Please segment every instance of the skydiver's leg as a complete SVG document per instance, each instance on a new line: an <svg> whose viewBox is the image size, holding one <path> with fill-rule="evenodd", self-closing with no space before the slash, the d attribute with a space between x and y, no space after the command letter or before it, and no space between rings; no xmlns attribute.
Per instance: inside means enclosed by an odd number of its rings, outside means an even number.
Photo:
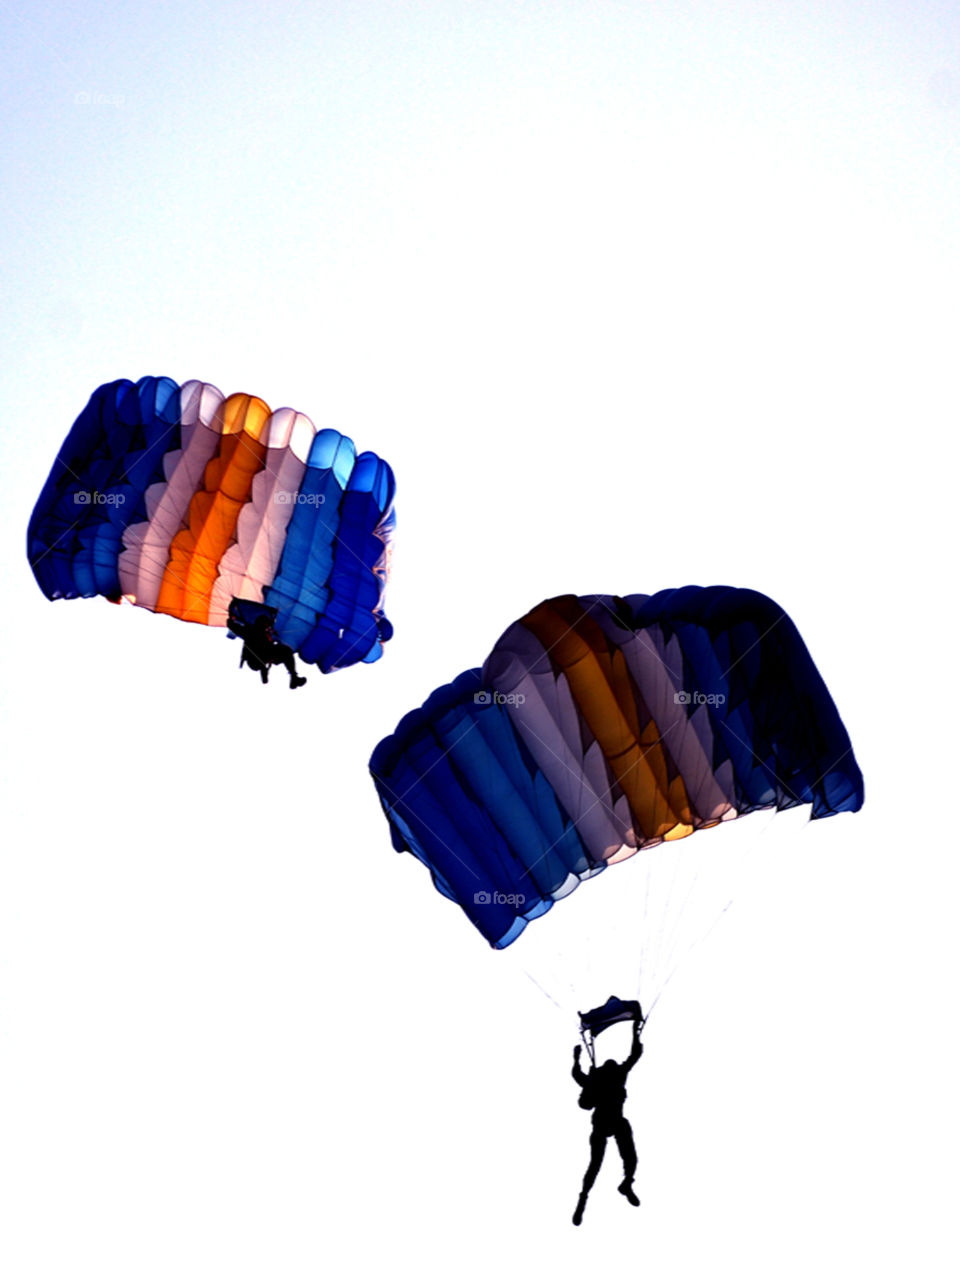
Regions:
<svg viewBox="0 0 960 1280"><path fill-rule="evenodd" d="M271 645L270 660L272 664L285 666L291 676L296 676L296 670L293 652L289 646L279 642Z"/></svg>
<svg viewBox="0 0 960 1280"><path fill-rule="evenodd" d="M606 1147L607 1133L594 1127L591 1133L590 1142L591 1158L584 1176L581 1191L573 1218L574 1225L581 1225L584 1211L589 1192L595 1181L602 1163Z"/></svg>
<svg viewBox="0 0 960 1280"><path fill-rule="evenodd" d="M631 1126L624 1117L613 1132L623 1164L624 1170L624 1178L618 1189L628 1200L632 1205L637 1206L640 1202L632 1188L637 1165L637 1156Z"/></svg>
<svg viewBox="0 0 960 1280"><path fill-rule="evenodd" d="M585 1198L593 1186L603 1161L608 1135L604 1132L594 1129L591 1134L590 1141L591 1159L583 1179L582 1188L582 1193Z"/></svg>
<svg viewBox="0 0 960 1280"><path fill-rule="evenodd" d="M581 1191L573 1218L574 1225L580 1225L589 1192L595 1181L603 1160L607 1138L607 1134L594 1128L591 1133L590 1142L591 1158L584 1176Z"/></svg>
<svg viewBox="0 0 960 1280"><path fill-rule="evenodd" d="M306 683L306 677L302 677L297 674L294 655L290 647L281 643L277 643L272 647L271 659L274 663L285 666L290 676L290 689L299 688Z"/></svg>
<svg viewBox="0 0 960 1280"><path fill-rule="evenodd" d="M240 666L248 665L252 671L259 671L262 683L268 683L268 667L261 659L259 655L245 642L242 650Z"/></svg>

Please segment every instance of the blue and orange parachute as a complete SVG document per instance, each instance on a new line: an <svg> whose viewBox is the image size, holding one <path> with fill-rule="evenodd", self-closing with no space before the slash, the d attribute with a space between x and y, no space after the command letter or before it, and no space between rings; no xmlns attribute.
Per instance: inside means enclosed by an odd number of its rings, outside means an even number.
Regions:
<svg viewBox="0 0 960 1280"><path fill-rule="evenodd" d="M101 595L192 622L226 627L231 599L256 601L276 610L275 632L305 660L327 671L378 659L393 630L383 610L393 534L395 481L389 465L372 452L357 454L352 441L334 430L317 430L308 417L289 408L272 411L264 401L244 393L225 397L214 386L195 380L180 386L167 377L143 377L137 383L121 379L98 388L68 434L33 511L28 530L28 557L41 590L51 599Z"/></svg>
<svg viewBox="0 0 960 1280"><path fill-rule="evenodd" d="M427 866L438 890L458 904L490 944L501 949L585 879L642 850L757 810L810 805L813 819L860 809L864 785L849 739L832 699L793 622L772 600L752 590L691 586L650 595L562 597L544 601L504 632L484 664L438 689L374 750L369 766L398 851L408 850Z"/></svg>

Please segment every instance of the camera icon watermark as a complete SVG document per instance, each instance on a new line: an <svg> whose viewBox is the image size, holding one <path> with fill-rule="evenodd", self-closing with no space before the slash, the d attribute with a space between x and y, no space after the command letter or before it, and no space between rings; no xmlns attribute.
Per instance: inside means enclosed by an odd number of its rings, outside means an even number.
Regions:
<svg viewBox="0 0 960 1280"><path fill-rule="evenodd" d="M126 500L126 495L115 493L102 493L98 491L77 490L73 496L74 505L111 506L122 506Z"/></svg>
<svg viewBox="0 0 960 1280"><path fill-rule="evenodd" d="M318 494L304 493L297 491L284 491L280 490L274 496L274 504L285 505L320 506L325 504L325 494Z"/></svg>
<svg viewBox="0 0 960 1280"><path fill-rule="evenodd" d="M513 693L505 694L495 690L480 690L473 695L474 704L482 706L499 705L521 705L527 700L522 693Z"/></svg>
<svg viewBox="0 0 960 1280"><path fill-rule="evenodd" d="M93 93L88 91L79 91L74 94L74 105L83 106L92 105L99 106L103 105L121 107L125 106L125 94L115 94Z"/></svg>
<svg viewBox="0 0 960 1280"><path fill-rule="evenodd" d="M479 891L474 894L474 904L479 905L497 905L522 906L525 901L525 894L507 894L496 891Z"/></svg>
<svg viewBox="0 0 960 1280"><path fill-rule="evenodd" d="M724 705L727 699L725 694L709 693L704 693L700 691L693 691L679 690L674 693L674 700L675 704L686 706L693 705L701 705L720 706Z"/></svg>

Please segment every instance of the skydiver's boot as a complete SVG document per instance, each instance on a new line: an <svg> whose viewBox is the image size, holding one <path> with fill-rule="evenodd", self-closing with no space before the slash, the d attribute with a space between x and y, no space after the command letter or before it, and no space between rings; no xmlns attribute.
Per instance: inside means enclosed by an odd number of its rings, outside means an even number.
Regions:
<svg viewBox="0 0 960 1280"><path fill-rule="evenodd" d="M629 1203L635 1207L640 1206L640 1201L633 1190L632 1181L625 1179L618 1187L619 1192L626 1197Z"/></svg>
<svg viewBox="0 0 960 1280"><path fill-rule="evenodd" d="M581 1192L577 1204L572 1220L574 1225L578 1226L581 1224L587 1199L587 1192Z"/></svg>
<svg viewBox="0 0 960 1280"><path fill-rule="evenodd" d="M307 683L307 678L294 674L290 677L290 688L295 689L301 687Z"/></svg>
<svg viewBox="0 0 960 1280"><path fill-rule="evenodd" d="M262 683L267 685L269 678L269 668L265 667L261 667L260 674Z"/></svg>

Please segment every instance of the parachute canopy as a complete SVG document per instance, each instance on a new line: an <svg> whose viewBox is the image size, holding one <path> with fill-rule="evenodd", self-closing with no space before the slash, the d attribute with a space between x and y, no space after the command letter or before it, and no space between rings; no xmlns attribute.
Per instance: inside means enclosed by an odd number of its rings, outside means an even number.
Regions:
<svg viewBox="0 0 960 1280"><path fill-rule="evenodd" d="M121 380L98 387L66 438L33 511L28 530L28 557L41 589L51 599L101 595L189 621L224 627L233 597L275 608L278 638L324 671L378 659L393 630L382 609L393 531L395 481L390 467L372 452L357 454L352 441L334 430L317 430L307 416L287 408L271 411L265 402L246 393L225 397L212 385L192 380L181 387L168 378L145 377L136 382Z"/></svg>
<svg viewBox="0 0 960 1280"><path fill-rule="evenodd" d="M838 712L793 622L771 599L748 589L691 586L652 595L561 597L540 603L501 636L482 669L469 670L436 691L375 748L369 765L398 850L409 850L428 867L438 891L459 904L491 945L502 948L584 880L639 851L756 810L810 805L813 819L861 808L863 781Z"/></svg>

